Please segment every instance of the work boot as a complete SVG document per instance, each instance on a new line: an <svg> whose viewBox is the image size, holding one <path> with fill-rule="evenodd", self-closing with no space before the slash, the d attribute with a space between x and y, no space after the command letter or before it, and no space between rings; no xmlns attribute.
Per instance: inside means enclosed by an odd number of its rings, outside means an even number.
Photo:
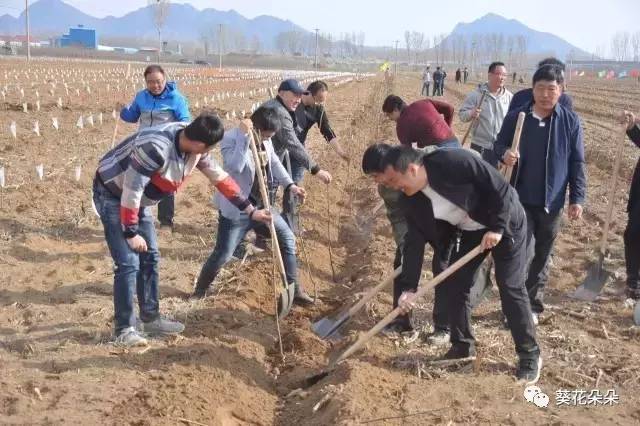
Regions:
<svg viewBox="0 0 640 426"><path fill-rule="evenodd" d="M293 303L302 306L307 306L311 305L315 303L315 299L307 294L299 285L296 285L295 290Z"/></svg>
<svg viewBox="0 0 640 426"><path fill-rule="evenodd" d="M516 375L518 381L524 381L526 385L531 385L536 383L539 379L541 371L542 365L542 358L538 356L534 358L520 358L518 367Z"/></svg>
<svg viewBox="0 0 640 426"><path fill-rule="evenodd" d="M179 322L170 320L159 315L155 320L148 322L143 322L143 329L145 333L152 334L178 334L184 331L184 325Z"/></svg>
<svg viewBox="0 0 640 426"><path fill-rule="evenodd" d="M447 345L450 341L450 334L448 330L435 330L434 332L424 338L425 342L431 345L438 346L443 346Z"/></svg>
<svg viewBox="0 0 640 426"><path fill-rule="evenodd" d="M127 347L125 348L140 346L148 346L148 341L137 331L135 327L128 327L121 330L117 335L115 339L114 344L118 346Z"/></svg>
<svg viewBox="0 0 640 426"><path fill-rule="evenodd" d="M448 360L467 358L476 356L476 352L475 347L459 344L453 344L450 348L442 358L443 359L450 359Z"/></svg>

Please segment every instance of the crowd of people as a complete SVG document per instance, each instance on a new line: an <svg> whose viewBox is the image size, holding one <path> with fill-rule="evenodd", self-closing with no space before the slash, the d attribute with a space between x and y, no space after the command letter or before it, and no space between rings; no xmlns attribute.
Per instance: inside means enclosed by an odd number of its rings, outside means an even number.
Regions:
<svg viewBox="0 0 640 426"><path fill-rule="evenodd" d="M422 94L428 97L409 104L397 95L387 96L381 109L396 125L398 144L372 143L362 155L362 171L377 183L396 242L394 268L403 267L394 282L393 305L403 311L386 329L387 334L412 331L412 316L427 243L433 248L432 271L435 276L479 245L484 251L436 287L433 309L433 331L426 340L433 345L450 345L444 359L475 357L476 344L470 321L472 310L478 302L470 296L490 285L488 270L494 270L506 327L510 330L518 357L517 378L531 384L538 380L543 363L535 330L544 311L544 291L548 284L553 248L566 210L569 220L581 219L587 188L582 127L564 85L564 64L553 57L540 62L532 78L532 87L513 94L504 85L509 75L505 63L495 62L488 67L487 79L469 93L456 114L460 121L472 125L470 149L464 149L452 129L455 107L431 96L443 96L446 72L438 66L432 74L428 66L422 77ZM305 88L293 78L282 81L276 95L226 132L218 115L204 111L191 122L187 102L159 65L149 66L144 73L147 87L120 113L123 120L139 123L139 131L127 137L101 158L93 184L93 199L104 228L105 238L114 263L114 331L116 344L127 346L146 345L148 335L181 333L185 326L160 314L158 262L160 257L151 206L159 203L158 218L161 226L173 226L174 193L196 168L217 188L214 199L219 212L215 246L199 273L192 299L209 298L217 274L236 252L250 229L263 238L269 237L265 224L274 223L288 284L294 287L295 303L304 307L315 302L298 280L296 238L299 231L298 207L308 193L301 185L306 171L326 185L332 183L332 175L313 158L305 144L309 130L315 125L340 158L348 158L331 126L324 105L330 89L324 81L315 81ZM640 162L634 173L628 207L629 221L624 235L628 296L640 300ZM624 117L630 139L640 147L640 120L627 111ZM268 204L262 199L257 177L264 171L268 188ZM520 114L524 117L518 150L511 146ZM283 209L266 209L265 205L273 205L279 188L283 191ZM456 83L467 83L468 69L456 70ZM219 145L223 163L218 165L209 152ZM261 164L255 164L250 143L256 144ZM500 170L508 168L512 169L509 182ZM137 296L139 317L134 306L134 292Z"/></svg>

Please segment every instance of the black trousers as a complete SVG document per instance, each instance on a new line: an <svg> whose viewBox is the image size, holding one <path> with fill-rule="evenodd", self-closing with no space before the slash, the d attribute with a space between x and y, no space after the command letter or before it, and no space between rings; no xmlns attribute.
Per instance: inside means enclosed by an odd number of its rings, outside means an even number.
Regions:
<svg viewBox="0 0 640 426"><path fill-rule="evenodd" d="M493 150L493 149L484 147L476 144L475 143L471 143L470 147L477 152L480 153L483 159L497 169L499 162L497 156Z"/></svg>
<svg viewBox="0 0 640 426"><path fill-rule="evenodd" d="M158 219L161 225L173 225L174 218L175 212L175 194L170 195L165 197L158 203L157 213Z"/></svg>
<svg viewBox="0 0 640 426"><path fill-rule="evenodd" d="M555 241L562 222L562 209L556 212L547 213L543 207L524 206L527 219L527 257L528 271L525 282L531 306L533 312L540 313L544 310L543 302L544 298L544 290L548 282L551 258Z"/></svg>
<svg viewBox="0 0 640 426"><path fill-rule="evenodd" d="M631 296L640 298L640 202L635 201L630 207L628 214L628 222L624 234L624 239L627 281L627 285Z"/></svg>
<svg viewBox="0 0 640 426"><path fill-rule="evenodd" d="M519 217L511 217L513 235L505 234L500 242L491 252L494 260L495 274L501 300L502 310L507 318L517 354L521 358L535 358L539 356L540 350L536 340L536 335L531 313L531 309L524 284L524 278L526 262L526 221L524 212L520 210ZM474 277L488 253L488 251L472 260L439 285L446 288L451 334L451 344L466 352L476 345L470 323L471 315L470 290L473 284ZM451 256L451 264L479 245L486 230L478 231L463 231L459 246L454 249Z"/></svg>

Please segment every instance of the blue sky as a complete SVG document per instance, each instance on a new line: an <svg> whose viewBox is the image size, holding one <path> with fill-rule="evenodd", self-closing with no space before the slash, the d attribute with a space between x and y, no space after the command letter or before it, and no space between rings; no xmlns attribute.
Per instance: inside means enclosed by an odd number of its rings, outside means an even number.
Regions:
<svg viewBox="0 0 640 426"><path fill-rule="evenodd" d="M250 18L264 14L290 20L307 29L319 28L323 31L338 34L342 32L365 31L367 45L391 45L394 39L403 40L404 30L417 30L431 36L450 32L457 22L469 22L491 12L510 18L517 19L533 29L554 33L579 47L591 52L603 47L608 51L615 31L640 31L640 0L601 0L597 1L577 0L533 0L527 1L505 0L426 0L322 0L300 0L296 1L270 0L172 0L176 3L189 3L199 9L210 7L222 10L233 9ZM120 16L147 4L147 0L63 0L90 15L101 17L108 15ZM0 0L0 13L19 14L24 6L24 0Z"/></svg>

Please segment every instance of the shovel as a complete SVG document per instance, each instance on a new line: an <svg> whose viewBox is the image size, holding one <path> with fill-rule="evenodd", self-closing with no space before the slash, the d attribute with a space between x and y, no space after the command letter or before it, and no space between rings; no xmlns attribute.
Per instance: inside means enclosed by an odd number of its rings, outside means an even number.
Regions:
<svg viewBox="0 0 640 426"><path fill-rule="evenodd" d="M598 252L598 260L590 266L587 276L583 282L574 292L571 297L577 299L590 302L594 301L598 296L612 274L604 269L604 259L606 255L607 242L617 189L618 181L618 177L624 143L620 143L617 151L609 188L611 189L609 202L602 235ZM623 132L626 141L626 128Z"/></svg>
<svg viewBox="0 0 640 426"><path fill-rule="evenodd" d="M638 326L640 326L640 301L638 302L636 302L633 315L634 324Z"/></svg>
<svg viewBox="0 0 640 426"><path fill-rule="evenodd" d="M274 223L272 219L269 224L272 243L272 247L280 274L282 285L277 297L277 314L278 318L283 318L290 312L295 295L295 289L294 285L287 282L285 270L280 250ZM259 187L265 209L271 210L270 204L265 182L265 178L263 174L265 164L261 159L256 146L254 131L249 131L250 145L256 169L256 173L258 178Z"/></svg>
<svg viewBox="0 0 640 426"><path fill-rule="evenodd" d="M325 317L314 323L312 326L313 331L320 337L324 339L336 335L339 328L347 322L369 301L382 289L386 287L392 283L394 279L398 277L402 269L400 265L392 274L388 276L380 283L370 290L353 306L337 315L336 319Z"/></svg>
<svg viewBox="0 0 640 426"><path fill-rule="evenodd" d="M335 361L331 362L327 369L322 372L310 377L305 380L305 387L309 387L320 381L336 368L337 364L343 361L364 346L371 338L377 334L387 325L394 320L397 316L401 314L401 308L397 307L392 311L365 334L360 337L357 341L343 352ZM427 283L419 288L416 294L417 298L424 296L427 291L439 284L484 251L480 244L473 249Z"/></svg>

